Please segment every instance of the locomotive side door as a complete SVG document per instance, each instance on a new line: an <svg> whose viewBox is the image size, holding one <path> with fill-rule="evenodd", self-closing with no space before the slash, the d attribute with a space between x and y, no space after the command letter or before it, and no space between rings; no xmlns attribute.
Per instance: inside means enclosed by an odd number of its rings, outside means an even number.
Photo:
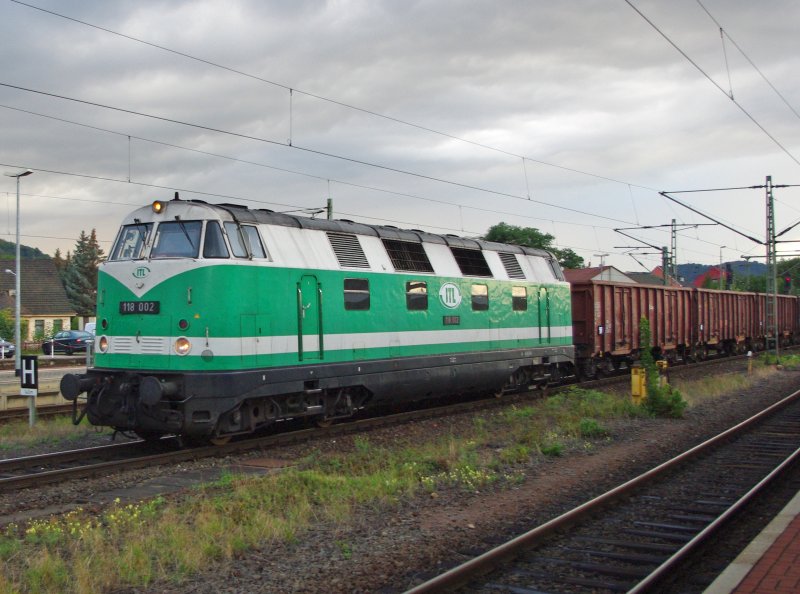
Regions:
<svg viewBox="0 0 800 594"><path fill-rule="evenodd" d="M550 303L549 294L547 288L541 287L539 291L538 300L538 312L540 339L540 343L551 343L551 337Z"/></svg>
<svg viewBox="0 0 800 594"><path fill-rule="evenodd" d="M298 360L323 359L324 348L322 324L322 288L315 275L303 275L297 285L298 353Z"/></svg>

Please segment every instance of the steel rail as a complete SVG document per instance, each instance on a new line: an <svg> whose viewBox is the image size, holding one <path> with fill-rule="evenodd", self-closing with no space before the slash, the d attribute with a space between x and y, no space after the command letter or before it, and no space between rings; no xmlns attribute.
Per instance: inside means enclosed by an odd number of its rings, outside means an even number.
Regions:
<svg viewBox="0 0 800 594"><path fill-rule="evenodd" d="M101 462L79 467L36 472L23 475L0 478L0 493L16 489L45 485L70 479L86 478L111 472L212 457L221 457L266 448L300 443L315 438L335 437L391 425L479 410L525 400L532 393L523 393L503 399L491 398L393 414L332 425L292 431L259 437L252 437L219 445L207 445L112 461ZM142 440L69 451L0 460L0 472L9 472L96 457L119 449L141 446Z"/></svg>
<svg viewBox="0 0 800 594"><path fill-rule="evenodd" d="M131 458L121 461L108 461L80 467L37 472L26 475L0 478L0 492L48 484L75 478L85 478L111 472L210 457L219 457L272 447L297 444L315 438L334 437L402 423L482 410L521 402L541 396L540 390L510 394L499 398L488 398L438 406L340 423L325 427L298 430L266 436L248 438L219 445L197 447ZM0 461L0 472L79 460L104 454L103 449L110 451L142 443L134 441L107 446L98 446L84 450L74 450ZM620 375L573 385L580 385L584 387L597 387L626 381L626 376ZM547 388L547 394L570 388L570 385ZM700 364L713 364L732 360L727 357L704 362ZM691 366L681 366L672 369L691 369Z"/></svg>
<svg viewBox="0 0 800 594"><path fill-rule="evenodd" d="M800 399L800 391L797 391L747 419L669 460L551 520L509 541L408 590L405 594L425 594L449 591L465 585L470 581L494 569L499 565L516 557L522 552L531 548L540 541L558 531L597 511L601 507L618 499L689 460L720 444Z"/></svg>
<svg viewBox="0 0 800 594"><path fill-rule="evenodd" d="M641 594L647 591L663 579L669 571L683 561L701 544L720 528L734 515L740 510L755 499L764 488L800 458L800 448L798 448L780 464L712 522L665 561L638 584L629 590L627 594Z"/></svg>
<svg viewBox="0 0 800 594"><path fill-rule="evenodd" d="M67 462L114 452L137 446L144 443L140 440L103 445L86 448L41 454L12 458L0 459L0 473L28 469Z"/></svg>

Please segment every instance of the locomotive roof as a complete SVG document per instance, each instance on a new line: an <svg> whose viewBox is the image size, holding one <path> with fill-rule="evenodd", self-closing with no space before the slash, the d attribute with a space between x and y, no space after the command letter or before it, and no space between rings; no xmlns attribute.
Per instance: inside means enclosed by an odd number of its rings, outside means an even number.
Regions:
<svg viewBox="0 0 800 594"><path fill-rule="evenodd" d="M275 212L267 209L252 209L240 205L224 203L213 204L200 200L183 200L176 198L172 202L178 201L191 205L203 205L210 208L227 212L237 221L334 232L374 236L384 239L406 241L417 243L422 242L447 245L451 247L470 249L481 249L489 251L519 253L526 255L553 258L552 254L546 250L515 245L468 238L448 234L444 235L431 233L419 230L408 230L386 225L373 225L342 219L336 220L318 219Z"/></svg>

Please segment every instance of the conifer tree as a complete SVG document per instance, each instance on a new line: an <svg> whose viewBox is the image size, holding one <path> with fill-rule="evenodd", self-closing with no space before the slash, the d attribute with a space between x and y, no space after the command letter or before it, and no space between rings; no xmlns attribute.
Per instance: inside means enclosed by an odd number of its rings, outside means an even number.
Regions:
<svg viewBox="0 0 800 594"><path fill-rule="evenodd" d="M67 254L63 279L68 299L79 315L84 316L94 315L96 308L97 276L98 266L103 260L104 254L97 241L96 230L92 229L89 235L82 231L71 256Z"/></svg>
<svg viewBox="0 0 800 594"><path fill-rule="evenodd" d="M64 275L66 268L68 262L62 256L60 248L57 248L53 257L53 261L60 278L63 282ZM69 251L68 256L69 258Z"/></svg>

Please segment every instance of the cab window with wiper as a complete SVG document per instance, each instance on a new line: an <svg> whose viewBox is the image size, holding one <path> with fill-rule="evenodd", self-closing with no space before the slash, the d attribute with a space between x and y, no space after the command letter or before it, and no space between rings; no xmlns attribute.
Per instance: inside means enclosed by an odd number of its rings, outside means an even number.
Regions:
<svg viewBox="0 0 800 594"><path fill-rule="evenodd" d="M177 221L161 222L157 227L153 246L150 253L150 259L167 258L197 258L199 251L202 223L198 221Z"/></svg>
<svg viewBox="0 0 800 594"><path fill-rule="evenodd" d="M225 222L224 225L233 254L236 258L248 258L248 253L244 238L238 225L234 222Z"/></svg>
<svg viewBox="0 0 800 594"><path fill-rule="evenodd" d="M114 261L143 259L145 248L153 226L153 223L137 223L130 225L126 225L121 228L114 246L113 246L109 260Z"/></svg>

